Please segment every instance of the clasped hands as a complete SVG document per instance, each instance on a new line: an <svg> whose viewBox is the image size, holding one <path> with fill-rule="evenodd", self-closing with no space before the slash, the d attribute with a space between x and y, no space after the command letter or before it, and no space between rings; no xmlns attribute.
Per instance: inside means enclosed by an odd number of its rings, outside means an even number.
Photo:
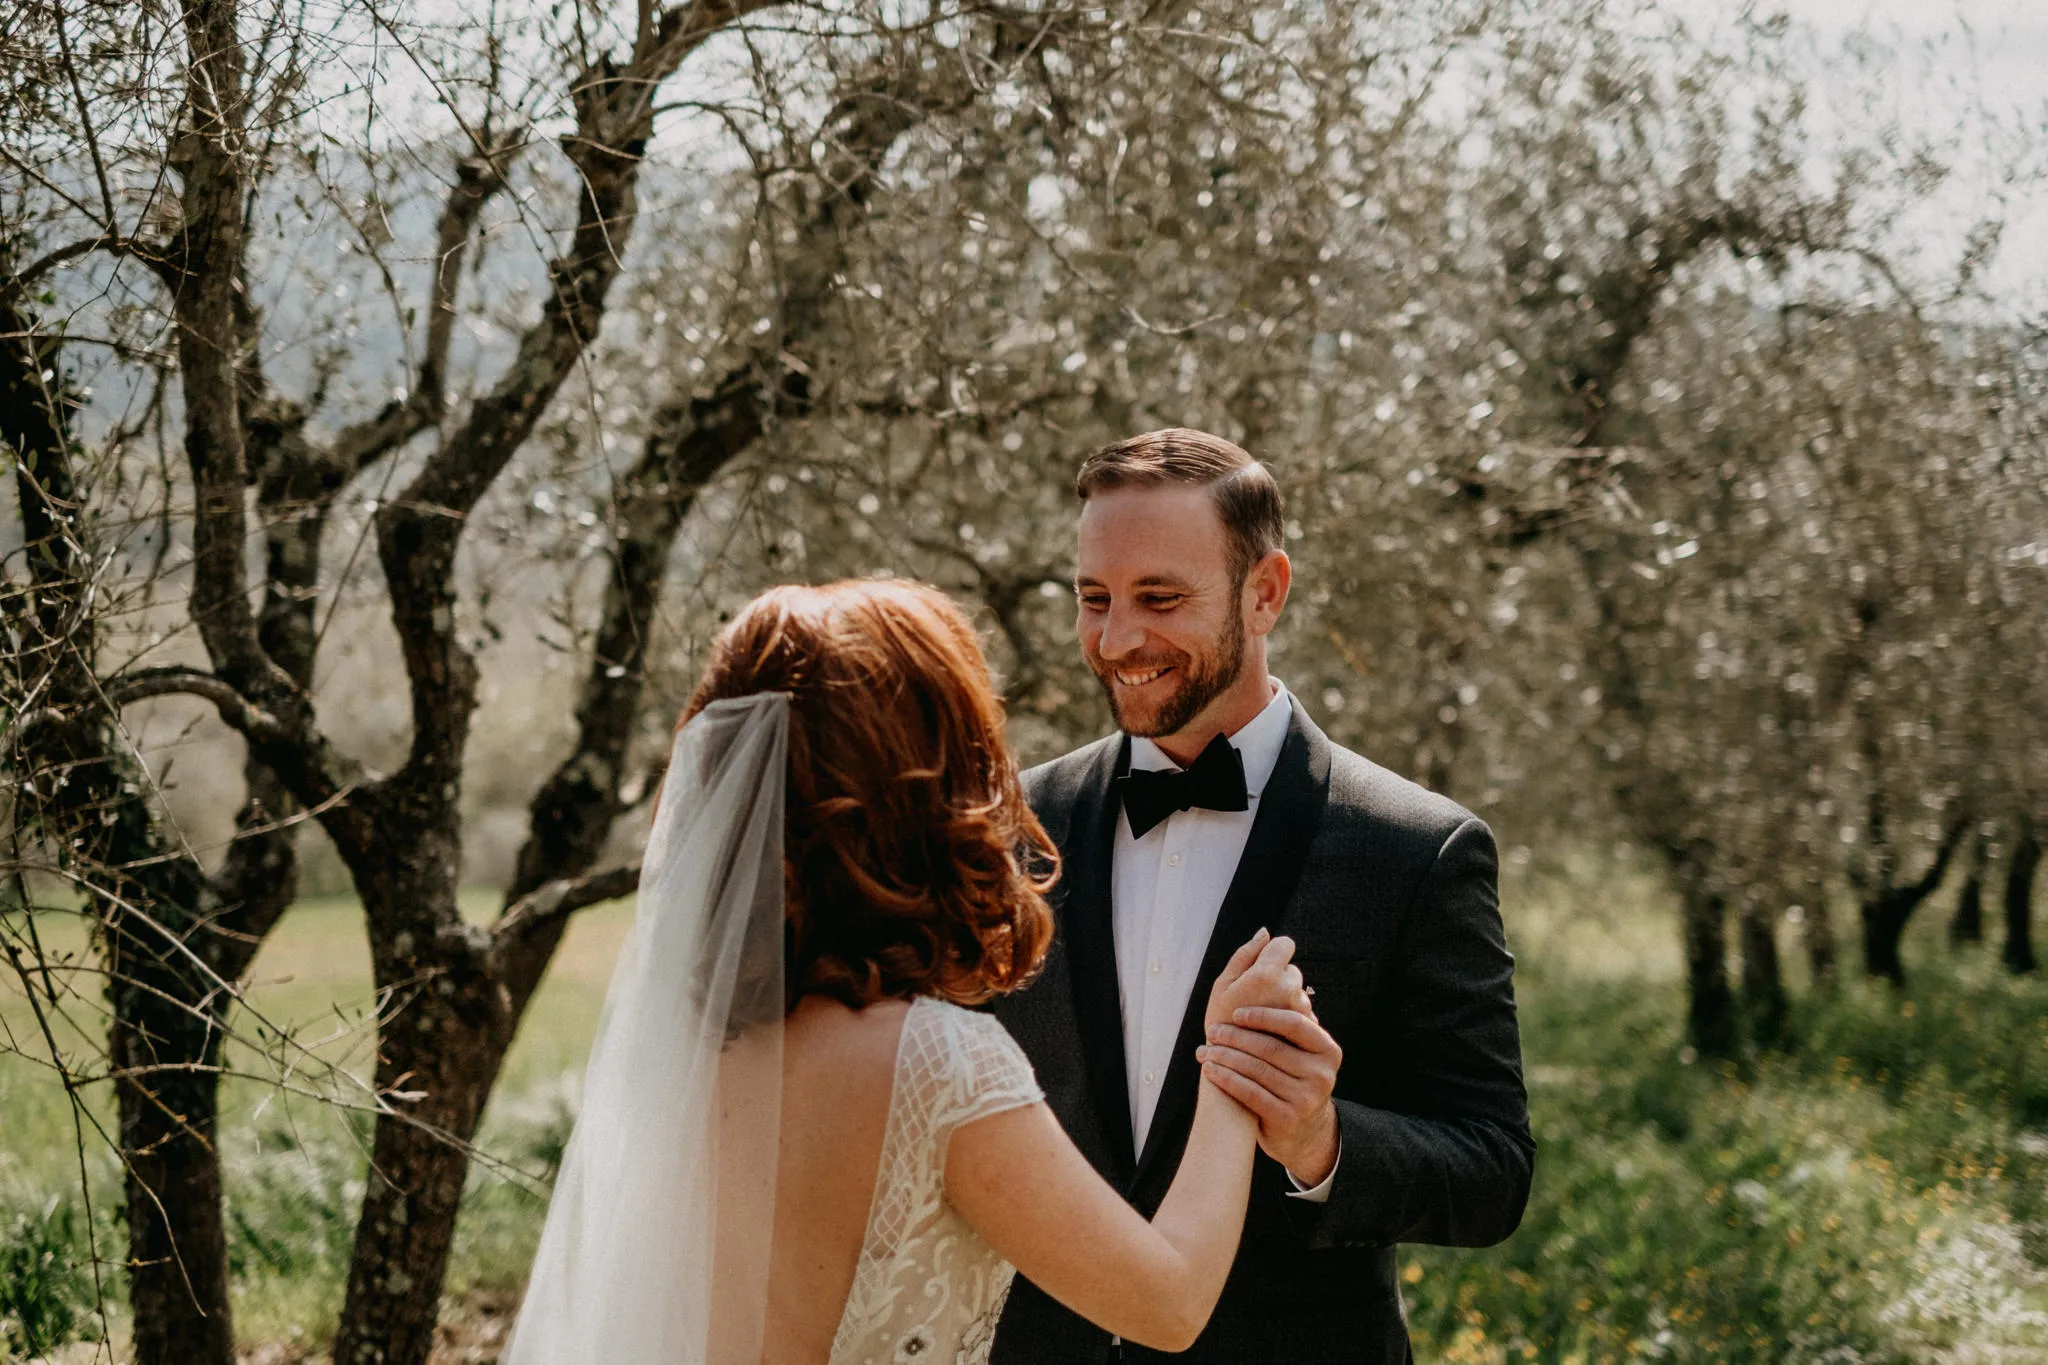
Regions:
<svg viewBox="0 0 2048 1365"><path fill-rule="evenodd" d="M1213 986L1205 1016L1206 1044L1196 1052L1205 1079L1250 1111L1259 1121L1259 1147L1307 1188L1327 1180L1339 1157L1339 1128L1332 1097L1342 1051L1320 1024L1298 967L1292 964L1294 941L1262 929L1233 955Z"/></svg>

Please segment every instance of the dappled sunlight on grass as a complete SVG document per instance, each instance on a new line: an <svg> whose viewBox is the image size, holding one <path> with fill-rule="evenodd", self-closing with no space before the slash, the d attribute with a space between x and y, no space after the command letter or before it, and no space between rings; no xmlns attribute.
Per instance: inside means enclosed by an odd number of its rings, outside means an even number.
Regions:
<svg viewBox="0 0 2048 1365"><path fill-rule="evenodd" d="M1579 982L1595 980L1667 983L1678 981L1684 970L1677 937L1664 907L1664 890L1653 869L1642 858L1623 853L1581 850L1525 858L1521 867L1511 853L1501 877L1501 908L1510 946L1516 957L1518 989L1522 992L1554 972Z"/></svg>
<svg viewBox="0 0 2048 1365"><path fill-rule="evenodd" d="M1856 982L1802 1009L1795 1024L1807 1047L1795 1055L1709 1065L1684 1059L1679 988L1650 982L1575 981L1555 964L1526 981L1523 1014L1539 1155L1535 1191L1521 1231L1504 1247L1476 1252L1409 1247L1402 1259L1419 1356L1450 1361L2040 1360L2048 1349L2048 1286L2040 1228L2048 1146L2020 1130L2048 1089L2048 985L2015 982L1989 971L1927 968L1910 996Z"/></svg>

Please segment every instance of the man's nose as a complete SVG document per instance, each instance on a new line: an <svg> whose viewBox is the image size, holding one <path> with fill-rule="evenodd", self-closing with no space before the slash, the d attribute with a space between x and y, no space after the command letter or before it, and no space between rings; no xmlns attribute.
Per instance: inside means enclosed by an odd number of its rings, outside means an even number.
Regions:
<svg viewBox="0 0 2048 1365"><path fill-rule="evenodd" d="M1112 604L1105 616L1101 637L1097 645L1098 652L1105 660L1114 661L1130 654L1143 645L1145 632L1141 624L1135 620L1129 609Z"/></svg>

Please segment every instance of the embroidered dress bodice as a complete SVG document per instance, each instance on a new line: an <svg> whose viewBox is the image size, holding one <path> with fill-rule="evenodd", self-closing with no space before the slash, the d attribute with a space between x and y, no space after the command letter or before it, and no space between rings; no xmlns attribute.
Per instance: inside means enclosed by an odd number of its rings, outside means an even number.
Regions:
<svg viewBox="0 0 2048 1365"><path fill-rule="evenodd" d="M996 1019L934 998L914 999L902 1026L876 1184L853 1284L833 1342L829 1365L985 1365L1015 1270L980 1238L944 1197L945 1160L952 1133L965 1123L1043 1100L1023 1050Z"/></svg>

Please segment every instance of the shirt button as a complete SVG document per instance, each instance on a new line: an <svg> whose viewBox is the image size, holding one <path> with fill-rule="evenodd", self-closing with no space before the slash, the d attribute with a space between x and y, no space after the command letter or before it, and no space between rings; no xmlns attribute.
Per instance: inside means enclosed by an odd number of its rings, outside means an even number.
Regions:
<svg viewBox="0 0 2048 1365"><path fill-rule="evenodd" d="M1178 866L1181 861L1181 855L1177 853L1173 853L1168 856L1167 862L1169 866Z"/></svg>
<svg viewBox="0 0 2048 1365"><path fill-rule="evenodd" d="M1153 1070L1148 1070L1143 1073L1143 1080L1145 1084L1150 1085L1155 1083L1156 1074Z"/></svg>
<svg viewBox="0 0 2048 1365"><path fill-rule="evenodd" d="M1159 974L1163 968L1162 962L1158 960L1154 960L1150 965L1150 971L1154 974Z"/></svg>

